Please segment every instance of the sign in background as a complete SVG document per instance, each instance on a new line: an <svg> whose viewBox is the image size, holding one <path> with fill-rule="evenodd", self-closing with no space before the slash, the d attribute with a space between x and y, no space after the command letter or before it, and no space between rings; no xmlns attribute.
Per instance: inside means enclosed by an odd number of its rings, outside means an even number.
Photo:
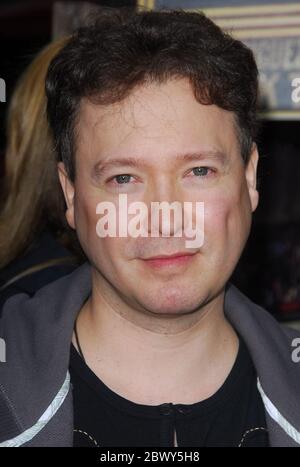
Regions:
<svg viewBox="0 0 300 467"><path fill-rule="evenodd" d="M212 0L208 1L202 0L138 0L139 8L144 9L181 8L187 11L202 11L215 21L220 26L251 47L256 57L260 73L261 114L267 119L300 119L300 92L297 92L297 86L300 90L300 2L289 3L277 0Z"/></svg>

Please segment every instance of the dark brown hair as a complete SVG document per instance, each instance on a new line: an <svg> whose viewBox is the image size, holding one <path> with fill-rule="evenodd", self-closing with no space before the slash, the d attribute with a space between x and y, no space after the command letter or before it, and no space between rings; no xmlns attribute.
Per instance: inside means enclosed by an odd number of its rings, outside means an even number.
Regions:
<svg viewBox="0 0 300 467"><path fill-rule="evenodd" d="M257 126L256 111L258 84L258 72L252 51L245 45L224 32L204 14L179 10L169 10L136 12L108 10L104 12L91 24L78 30L73 37L51 62L46 81L46 92L48 99L47 113L54 137L58 158L64 162L71 181L75 176L75 160L74 155L76 148L75 130L82 98L87 98L102 105L108 105L125 99L134 88L151 81L161 83L176 77L184 77L189 79L196 99L203 104L215 104L221 108L235 113L242 157L247 162L256 133Z"/></svg>

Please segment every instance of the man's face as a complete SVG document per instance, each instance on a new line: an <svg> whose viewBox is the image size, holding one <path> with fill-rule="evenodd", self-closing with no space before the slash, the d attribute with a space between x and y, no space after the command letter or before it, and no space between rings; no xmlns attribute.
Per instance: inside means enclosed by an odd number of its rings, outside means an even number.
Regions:
<svg viewBox="0 0 300 467"><path fill-rule="evenodd" d="M67 179L62 162L60 166L60 177L68 205L67 218L70 225L75 228L84 251L97 272L97 277L119 295L124 302L145 313L176 315L189 313L216 296L222 291L239 258L249 233L251 222L251 214L257 204L256 178L257 150L253 148L250 160L246 168L241 156L233 114L214 105L202 105L196 101L188 81L182 79L169 81L164 84L149 84L136 90L123 102L105 107L93 104L86 100L82 101L78 126L76 161L76 175L74 185ZM128 205L135 201L143 201L150 208L151 202L204 202L204 242L201 247L189 249L185 246L186 237L168 237L138 237L114 237L99 238L95 230L99 217L95 209L99 202L110 201L118 207L119 194L127 194ZM185 259L174 261L150 261L151 257L172 254L185 251L194 254Z"/></svg>

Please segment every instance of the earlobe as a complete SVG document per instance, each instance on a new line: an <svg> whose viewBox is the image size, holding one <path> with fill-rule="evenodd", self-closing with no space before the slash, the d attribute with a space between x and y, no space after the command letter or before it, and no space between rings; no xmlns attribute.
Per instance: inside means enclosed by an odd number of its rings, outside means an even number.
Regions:
<svg viewBox="0 0 300 467"><path fill-rule="evenodd" d="M75 192L73 183L71 182L69 178L63 162L59 162L57 166L58 170L58 174L60 182L64 195L67 207L65 215L68 223L71 228L75 229L74 214L74 196Z"/></svg>
<svg viewBox="0 0 300 467"><path fill-rule="evenodd" d="M253 144L249 160L247 164L246 171L246 177L248 188L249 195L251 204L252 212L254 212L258 205L259 199L259 194L257 190L257 168L258 164L259 156L256 144L254 142Z"/></svg>

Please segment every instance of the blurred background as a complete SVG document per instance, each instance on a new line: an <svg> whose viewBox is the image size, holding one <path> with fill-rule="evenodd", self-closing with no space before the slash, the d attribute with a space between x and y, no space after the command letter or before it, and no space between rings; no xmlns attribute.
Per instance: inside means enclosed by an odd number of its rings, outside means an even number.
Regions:
<svg viewBox="0 0 300 467"><path fill-rule="evenodd" d="M193 0L188 1L116 0L81 2L72 1L56 2L49 0L38 1L2 0L0 8L0 36L1 58L0 77L6 82L5 102L0 102L0 195L4 182L4 157L7 143L6 126L7 110L16 84L22 73L39 52L52 40L63 37L85 21L88 14L101 6L141 8L182 8L191 10L199 8L213 18L216 22L252 47L257 58L261 76L260 118L261 122L258 144L260 154L259 177L260 205L254 216L252 230L248 244L231 281L253 300L266 308L279 320L299 325L300 319L300 99L293 99L293 80L298 78L300 88L300 2L264 1L213 0L209 1ZM14 280L15 268L2 277L2 286L5 281ZM22 250L19 256L26 254Z"/></svg>

